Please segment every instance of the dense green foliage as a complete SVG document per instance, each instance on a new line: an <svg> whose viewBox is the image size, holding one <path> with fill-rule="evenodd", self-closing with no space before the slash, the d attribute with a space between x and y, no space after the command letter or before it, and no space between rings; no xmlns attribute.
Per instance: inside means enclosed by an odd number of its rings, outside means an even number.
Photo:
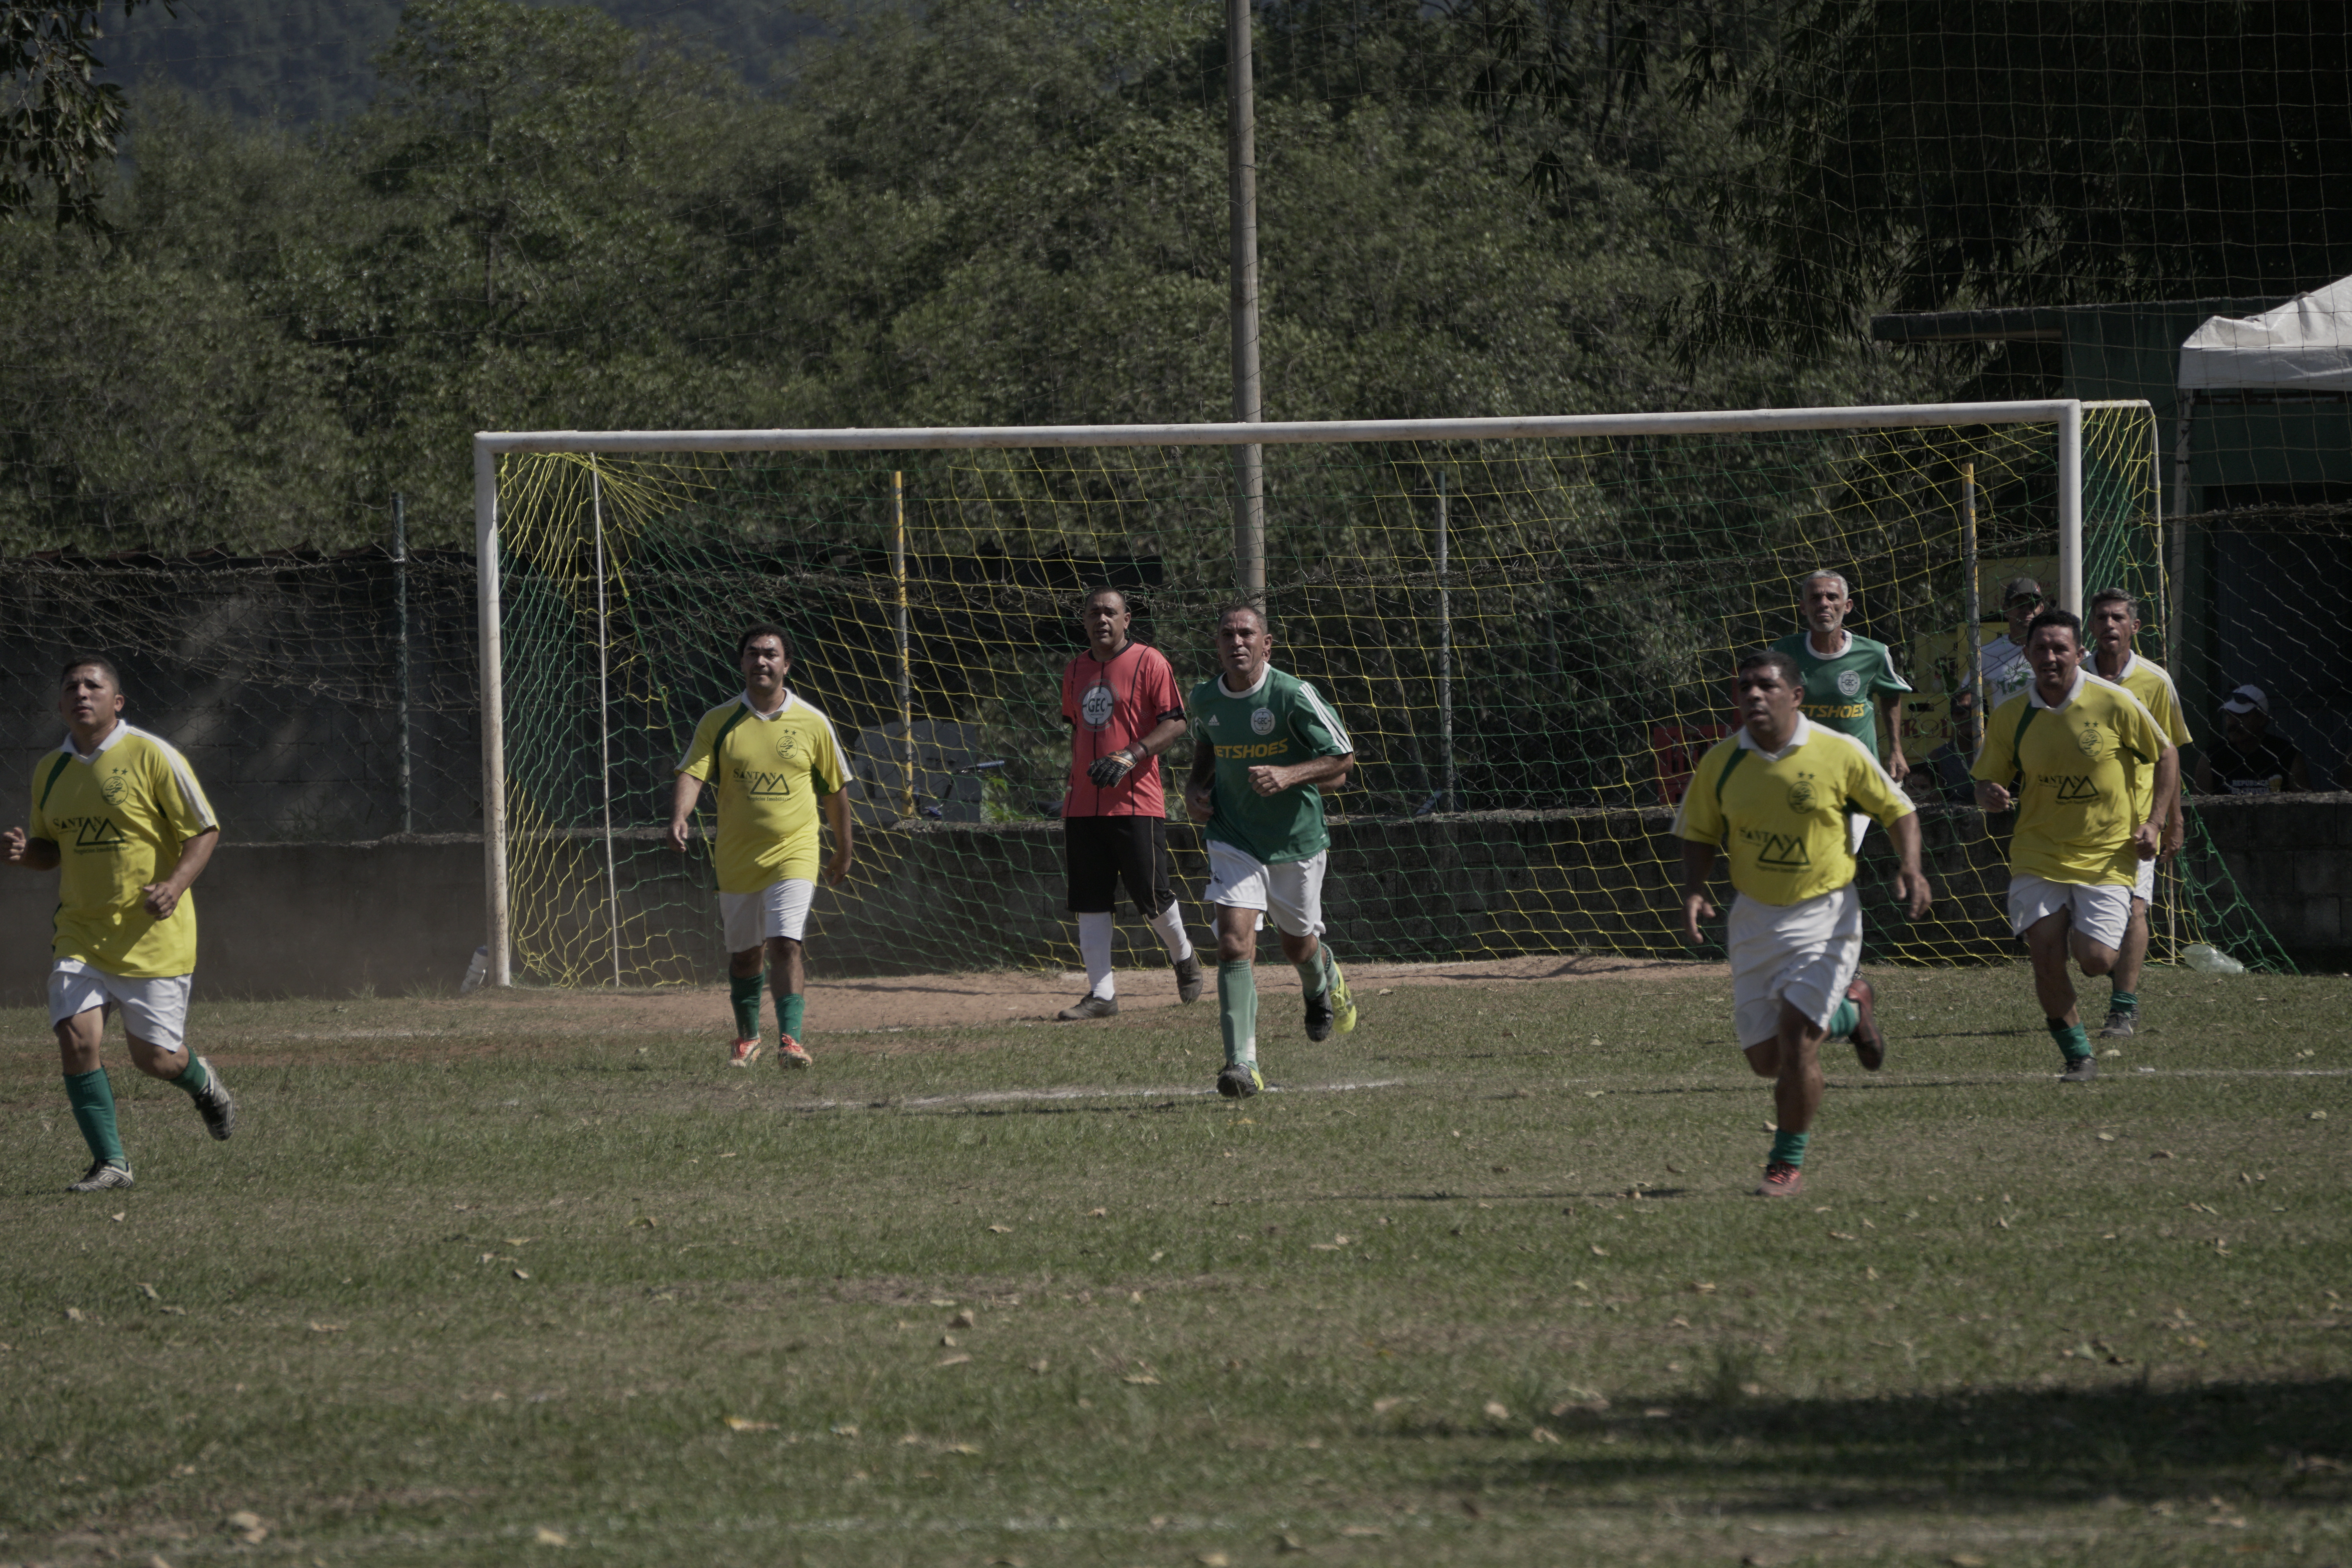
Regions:
<svg viewBox="0 0 2352 1568"><path fill-rule="evenodd" d="M469 537L468 435L480 427L631 427L1217 418L1227 409L1223 47L1215 9L1187 0L1079 0L876 10L801 48L789 90L764 96L693 46L632 32L599 11L474 0L419 0L375 59L376 97L362 113L299 136L228 118L160 90L142 96L111 244L5 231L5 303L25 327L0 367L0 549L337 546L380 535L388 497L404 491L421 542ZM1507 90L1531 46L1512 17L1573 17L1600 7L1503 3L1454 15L1411 5L1296 5L1268 14L1259 68L1267 409L1274 417L1468 415L1848 399L1870 394L1864 362L1737 357L1681 373L1663 345L1719 247L1693 195L1727 153L1734 110L1679 110L1671 70L1626 77L1621 57L1555 58L1554 85L1587 67L1603 90L1529 112Z"/></svg>
<svg viewBox="0 0 2352 1568"><path fill-rule="evenodd" d="M96 184L114 157L125 111L120 86L100 80L96 47L109 7L103 4L55 4L36 0L0 0L0 220L47 208L60 226L96 226ZM121 10L129 17L144 0L121 0Z"/></svg>

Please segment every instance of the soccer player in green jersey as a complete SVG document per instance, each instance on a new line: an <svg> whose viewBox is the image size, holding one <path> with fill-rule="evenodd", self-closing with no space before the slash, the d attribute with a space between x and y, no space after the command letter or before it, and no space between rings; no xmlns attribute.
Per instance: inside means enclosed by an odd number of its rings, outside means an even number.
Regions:
<svg viewBox="0 0 2352 1568"><path fill-rule="evenodd" d="M1260 916L1271 912L1286 955L1297 968L1306 999L1306 1033L1314 1041L1353 1030L1358 1016L1340 967L1323 943L1321 896L1329 847L1319 786L1343 781L1352 765L1353 746L1332 708L1313 686L1270 666L1273 638L1262 611L1244 604L1222 614L1215 637L1223 675L1197 685L1189 703L1193 757L1186 789L1187 813L1204 826L1211 877L1205 899L1215 909L1219 951L1218 995L1225 1063L1216 1082L1220 1094L1239 1100L1265 1087L1256 1058L1257 994L1253 962Z"/></svg>
<svg viewBox="0 0 2352 1568"><path fill-rule="evenodd" d="M2163 825L2175 807L2179 778L2179 754L2147 706L2128 690L2084 670L2081 623L2070 612L2048 609L2031 622L2025 647L2036 680L1993 712L1973 772L1978 805L1986 812L2018 812L2011 840L2008 911L2012 928L2025 942L2047 1027L2065 1060L2063 1081L2088 1082L2097 1071L2066 967L2070 954L2087 977L2111 973L2125 944L2139 865L2160 853Z"/></svg>
<svg viewBox="0 0 2352 1568"><path fill-rule="evenodd" d="M1811 721L1801 711L1801 675L1795 657L1778 648L1751 653L1740 662L1733 687L1742 730L1715 746L1696 770L1674 822L1684 845L1685 938L1695 946L1703 942L1700 921L1717 914L1706 890L1719 849L1727 856L1737 897L1727 925L1738 1038L1755 1075L1773 1079L1778 1128L1757 1194L1783 1198L1801 1192L1803 1158L1825 1089L1818 1053L1824 1039L1850 1035L1865 1070L1882 1066L1886 1046L1873 1019L1874 992L1857 973L1864 931L1846 816L1858 810L1880 820L1896 845L1901 863L1895 889L1915 921L1927 912L1931 893L1920 864L1921 839L1914 806L1878 762L1851 733Z"/></svg>
<svg viewBox="0 0 2352 1568"><path fill-rule="evenodd" d="M207 866L218 839L217 821L185 757L160 738L123 722L121 676L104 658L81 655L62 669L59 710L69 732L64 745L42 756L33 771L31 824L0 833L0 861L34 871L61 870L47 994L69 1104L93 1160L86 1173L67 1190L90 1192L133 1185L132 1171L118 1133L113 1098L100 1056L106 1014L121 1010L131 1058L138 1070L186 1090L214 1139L230 1138L237 1121L235 1100L208 1061L187 1052L184 1035L198 940L192 884Z"/></svg>
<svg viewBox="0 0 2352 1568"><path fill-rule="evenodd" d="M2177 749L2193 743L2178 691L2165 668L2137 655L2132 647L2141 625L2136 598L2123 589L2111 587L2094 594L2089 603L2088 626L2093 640L2092 673L2126 689L2149 710L2168 741ZM2112 1038L2130 1037L2136 1033L2138 1013L2137 987L2149 940L2149 914L2158 858L2139 860L2130 924L2112 973L2110 1007L2099 1035ZM2159 859L2176 856L2185 838L2185 820L2177 791L2173 807L2166 821ZM2143 792L2135 807L2144 816L2154 804ZM2154 788L2152 769L2138 775L2147 789Z"/></svg>
<svg viewBox="0 0 2352 1568"><path fill-rule="evenodd" d="M845 789L850 776L829 720L783 686L792 664L789 638L782 627L766 623L748 628L738 641L744 692L704 714L677 767L668 843L682 853L691 840L690 818L704 782L715 782L718 796L717 868L736 1030L730 1065L748 1067L760 1052L762 955L778 1016L780 1068L806 1068L812 1061L802 1038L805 1004L803 938L819 865L819 808L832 829L835 850L824 871L828 883L840 885L853 863L853 830Z"/></svg>
<svg viewBox="0 0 2352 1568"><path fill-rule="evenodd" d="M1913 689L1895 670L1886 645L1845 630L1844 622L1852 607L1850 586L1843 574L1820 569L1801 582L1801 613L1806 629L1778 640L1770 647L1795 658L1801 676L1803 715L1811 721L1856 737L1884 765L1899 786L1910 770L1900 742L1899 707L1887 700ZM1852 847L1858 853L1869 818L1861 815L1851 819Z"/></svg>

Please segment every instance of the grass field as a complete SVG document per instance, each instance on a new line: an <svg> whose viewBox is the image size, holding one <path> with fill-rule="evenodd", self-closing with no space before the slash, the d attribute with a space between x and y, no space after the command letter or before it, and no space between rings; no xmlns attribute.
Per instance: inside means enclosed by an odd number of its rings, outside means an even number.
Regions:
<svg viewBox="0 0 2352 1568"><path fill-rule="evenodd" d="M2352 1562L2352 1238L2345 980L2153 974L2142 991L2151 1026L2090 1086L2062 1086L2022 970L1880 972L1895 1057L1875 1079L1839 1054L1801 1202L1751 1199L1770 1101L1731 1049L1723 983L1681 976L1368 993L1358 1034L1308 1047L1286 997L1263 1018L1271 1094L1234 1106L1204 1094L1218 1061L1212 1004L1094 1024L825 1034L814 1073L722 1066L723 1000L700 1032L551 1026L525 1002L209 1004L194 1027L243 1107L236 1141L211 1143L182 1094L135 1077L109 1041L137 1188L77 1198L58 1190L84 1165L41 1015L6 1012L0 1184L0 1563L1081 1564L1802 1563L2159 1564Z"/></svg>

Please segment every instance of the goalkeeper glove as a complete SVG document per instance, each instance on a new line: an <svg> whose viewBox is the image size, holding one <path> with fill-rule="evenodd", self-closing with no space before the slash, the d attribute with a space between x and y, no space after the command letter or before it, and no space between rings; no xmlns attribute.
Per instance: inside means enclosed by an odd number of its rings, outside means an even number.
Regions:
<svg viewBox="0 0 2352 1568"><path fill-rule="evenodd" d="M1097 788L1109 788L1116 784L1136 763L1125 749L1121 750L1097 759L1087 769L1087 777Z"/></svg>

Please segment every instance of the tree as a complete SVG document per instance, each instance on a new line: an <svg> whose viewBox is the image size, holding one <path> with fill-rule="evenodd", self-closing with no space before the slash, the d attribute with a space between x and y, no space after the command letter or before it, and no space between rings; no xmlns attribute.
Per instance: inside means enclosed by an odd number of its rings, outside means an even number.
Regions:
<svg viewBox="0 0 2352 1568"><path fill-rule="evenodd" d="M41 5L35 0L0 0L0 218L16 218L47 204L58 226L100 230L99 193L113 162L124 116L121 89L94 80L104 4ZM121 0L126 19L146 0ZM167 13L176 14L174 0L162 0Z"/></svg>
<svg viewBox="0 0 2352 1568"><path fill-rule="evenodd" d="M1786 0L1776 48L1750 51L1720 29L1699 29L1686 42L1687 103L1737 101L1752 160L1716 183L1718 207L1751 248L1703 291L1693 346L1793 346L1810 352L1860 335L1870 311L2064 305L2106 300L2290 293L2333 279L2352 265L2352 240L2336 211L2352 143L2352 11L2336 0Z"/></svg>

